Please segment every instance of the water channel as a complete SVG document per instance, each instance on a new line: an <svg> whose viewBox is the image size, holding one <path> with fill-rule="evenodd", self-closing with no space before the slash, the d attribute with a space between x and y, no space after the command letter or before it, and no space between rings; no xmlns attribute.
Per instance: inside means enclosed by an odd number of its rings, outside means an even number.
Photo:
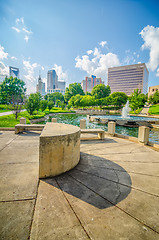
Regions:
<svg viewBox="0 0 159 240"><path fill-rule="evenodd" d="M56 118L57 118L57 122L62 123L71 124L76 126L80 126L80 120L82 119L86 119L86 127L89 128L101 128L106 131L107 131L108 127L107 124L101 125L103 124L93 123L89 122L87 115L73 114L55 114L55 115L51 117ZM138 128L132 127L130 127L116 126L116 133L117 133L130 136L137 137L138 137ZM152 142L159 144L159 129L151 129L150 132L149 140ZM110 119L113 118L117 117L112 115L111 117L110 115ZM51 121L51 119L48 119L48 121ZM104 116L107 117L109 116ZM40 122L43 123L45 122ZM103 119L103 116L102 117Z"/></svg>

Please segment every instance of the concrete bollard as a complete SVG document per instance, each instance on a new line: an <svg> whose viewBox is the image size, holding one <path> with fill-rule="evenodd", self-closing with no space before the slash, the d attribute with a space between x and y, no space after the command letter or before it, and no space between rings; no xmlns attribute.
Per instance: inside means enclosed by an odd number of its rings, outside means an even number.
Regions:
<svg viewBox="0 0 159 240"><path fill-rule="evenodd" d="M20 119L20 124L26 124L26 118L22 117Z"/></svg>
<svg viewBox="0 0 159 240"><path fill-rule="evenodd" d="M52 118L52 122L54 123L57 123L57 118Z"/></svg>
<svg viewBox="0 0 159 240"><path fill-rule="evenodd" d="M115 129L116 123L114 122L108 122L108 134L111 134L109 135L114 136L115 134Z"/></svg>
<svg viewBox="0 0 159 240"><path fill-rule="evenodd" d="M139 128L138 137L138 141L142 143L144 143L144 145L148 144L149 138L149 127L144 126L140 126Z"/></svg>
<svg viewBox="0 0 159 240"><path fill-rule="evenodd" d="M80 122L80 128L82 129L86 129L86 120L85 119L81 119Z"/></svg>

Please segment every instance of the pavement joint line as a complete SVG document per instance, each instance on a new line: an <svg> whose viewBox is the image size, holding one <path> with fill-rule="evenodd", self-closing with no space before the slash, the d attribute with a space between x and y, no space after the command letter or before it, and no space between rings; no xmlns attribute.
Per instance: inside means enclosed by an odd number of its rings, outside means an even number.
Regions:
<svg viewBox="0 0 159 240"><path fill-rule="evenodd" d="M154 229L153 228L149 226L145 223L139 219L135 217L120 207L108 200L108 199L97 193L92 189L88 187L88 186L84 184L80 181L75 178L69 174L67 172L67 175L71 177L78 182L93 192L108 202L113 206L117 208L129 216L137 221L141 224L145 226L158 234L159 234L159 232Z"/></svg>
<svg viewBox="0 0 159 240"><path fill-rule="evenodd" d="M83 172L96 177L107 180L111 182L112 182L125 186L136 190L144 193L147 194L151 195L155 197L159 197L159 195L153 194L140 189L136 188L132 186L127 185L119 182L120 181L117 182L113 180L106 178L98 176L99 175L92 174L86 171L81 171L83 170L75 169L78 171ZM116 174L115 170L116 171L115 169L111 169L114 170L115 174ZM119 180L119 179L117 176L118 180Z"/></svg>
<svg viewBox="0 0 159 240"><path fill-rule="evenodd" d="M17 138L19 137L17 136L14 137L14 138L7 142L5 146L1 149L0 148L0 152L1 152L10 144Z"/></svg>
<svg viewBox="0 0 159 240"><path fill-rule="evenodd" d="M140 152L126 152L121 153L117 152L113 153L115 152L109 152L111 153L99 154L97 155L114 155L116 154L120 155L118 154L122 155L131 154ZM90 150L92 154L93 152L93 150L91 149L86 152L87 155L89 151L90 153ZM145 153L143 152L148 153L148 151L139 151L141 152L140 153L141 153ZM96 149L95 150L96 152Z"/></svg>
<svg viewBox="0 0 159 240"><path fill-rule="evenodd" d="M81 226L88 237L90 239L92 239L88 233L87 232L87 231L83 225L80 219L75 211L72 206L65 194L63 190L61 189L60 185L55 177L55 180L57 184L59 187L59 188L61 191L64 197L68 203L73 212L78 220Z"/></svg>
<svg viewBox="0 0 159 240"><path fill-rule="evenodd" d="M10 165L23 164L30 164L34 163L35 165L35 163L38 164L40 163L38 162L22 162L12 163L8 162L10 163L0 163L0 165Z"/></svg>
<svg viewBox="0 0 159 240"><path fill-rule="evenodd" d="M38 197L38 192L40 181L41 180L38 180L36 194L35 198L35 202L33 208L31 221L29 229L29 233L28 240L30 240L32 227L34 218L35 211L37 199Z"/></svg>
<svg viewBox="0 0 159 240"><path fill-rule="evenodd" d="M116 168L103 167L105 166L101 167L93 165L80 163L80 165L84 165L98 168L100 168L104 169L102 168L106 169L113 170L121 172L126 172L124 170L114 169ZM157 174L157 176L149 174L138 173L136 172L127 171L127 173L131 173L139 175L148 176L153 177L157 177L158 178L159 177Z"/></svg>
<svg viewBox="0 0 159 240"><path fill-rule="evenodd" d="M0 201L0 203L4 203L15 202L20 202L32 200L35 200L35 198L27 198L25 199L20 199L10 200L6 200L2 201L4 200Z"/></svg>

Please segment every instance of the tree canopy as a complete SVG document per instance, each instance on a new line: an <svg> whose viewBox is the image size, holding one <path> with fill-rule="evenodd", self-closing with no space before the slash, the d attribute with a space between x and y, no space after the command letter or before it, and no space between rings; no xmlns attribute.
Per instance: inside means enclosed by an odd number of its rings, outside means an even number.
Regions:
<svg viewBox="0 0 159 240"><path fill-rule="evenodd" d="M62 103L64 100L64 95L63 97L62 93L56 92L54 93L50 93L52 94L48 93L48 94L44 96L45 100L49 101L53 101L54 103L55 104L56 104L56 100L60 100Z"/></svg>
<svg viewBox="0 0 159 240"><path fill-rule="evenodd" d="M85 94L82 88L80 83L73 83L68 85L70 86L67 88L66 88L65 92L65 96L64 96L66 104L69 100L70 100L72 96L76 96L77 94L81 95L85 95Z"/></svg>
<svg viewBox="0 0 159 240"><path fill-rule="evenodd" d="M146 95L142 93L141 94L141 90L137 89L136 88L129 98L130 106L130 108L134 111L142 107L144 107L145 103L147 100L147 95Z"/></svg>
<svg viewBox="0 0 159 240"><path fill-rule="evenodd" d="M149 98L149 103L151 104L155 104L159 103L159 94L158 90L153 94L155 95L151 95Z"/></svg>
<svg viewBox="0 0 159 240"><path fill-rule="evenodd" d="M92 90L91 95L95 97L95 99L105 98L106 97L110 95L111 91L109 86L108 85L106 86L103 84L99 84L95 86Z"/></svg>
<svg viewBox="0 0 159 240"><path fill-rule="evenodd" d="M0 99L2 104L12 104L14 99L14 101L17 101L22 103L25 95L26 90L24 81L21 80L17 78L9 77L11 78L6 77L4 81L1 83L0 88Z"/></svg>

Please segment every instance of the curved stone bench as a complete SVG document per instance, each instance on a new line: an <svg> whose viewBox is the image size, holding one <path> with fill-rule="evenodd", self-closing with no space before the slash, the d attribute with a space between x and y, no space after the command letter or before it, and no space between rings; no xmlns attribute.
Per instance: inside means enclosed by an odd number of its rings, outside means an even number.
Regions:
<svg viewBox="0 0 159 240"><path fill-rule="evenodd" d="M58 175L67 171L71 169L77 165L80 159L80 128L72 125L59 123L52 123L48 122L44 128L40 136L39 157L39 178L44 178Z"/></svg>

